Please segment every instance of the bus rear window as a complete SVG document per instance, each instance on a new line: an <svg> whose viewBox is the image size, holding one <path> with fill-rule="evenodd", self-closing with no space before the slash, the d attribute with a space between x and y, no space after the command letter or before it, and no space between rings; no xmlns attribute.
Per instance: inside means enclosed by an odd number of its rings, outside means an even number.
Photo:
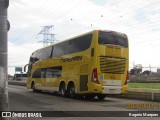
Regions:
<svg viewBox="0 0 160 120"><path fill-rule="evenodd" d="M100 31L98 37L98 42L100 45L109 44L114 45L118 45L124 47L126 47L127 49L128 45L128 40L126 35L116 32L110 32Z"/></svg>

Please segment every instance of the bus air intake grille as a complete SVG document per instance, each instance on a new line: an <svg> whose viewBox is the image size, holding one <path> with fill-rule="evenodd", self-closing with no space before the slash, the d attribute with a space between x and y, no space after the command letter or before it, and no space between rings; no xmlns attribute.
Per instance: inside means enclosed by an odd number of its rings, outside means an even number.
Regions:
<svg viewBox="0 0 160 120"><path fill-rule="evenodd" d="M113 58L104 56L100 56L100 69L102 73L108 73L119 74L123 74L125 71L126 60L122 58Z"/></svg>

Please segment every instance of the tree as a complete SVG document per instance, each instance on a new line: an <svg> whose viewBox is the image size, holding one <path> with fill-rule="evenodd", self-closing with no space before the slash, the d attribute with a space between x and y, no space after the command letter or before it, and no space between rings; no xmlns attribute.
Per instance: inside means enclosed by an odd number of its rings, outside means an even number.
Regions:
<svg viewBox="0 0 160 120"><path fill-rule="evenodd" d="M143 73L143 75L149 75L150 73L150 71L149 70L145 70Z"/></svg>
<svg viewBox="0 0 160 120"><path fill-rule="evenodd" d="M142 69L138 68L134 68L130 70L130 74L132 75L139 74L142 72Z"/></svg>
<svg viewBox="0 0 160 120"><path fill-rule="evenodd" d="M135 75L135 69L131 69L130 72L131 75Z"/></svg>

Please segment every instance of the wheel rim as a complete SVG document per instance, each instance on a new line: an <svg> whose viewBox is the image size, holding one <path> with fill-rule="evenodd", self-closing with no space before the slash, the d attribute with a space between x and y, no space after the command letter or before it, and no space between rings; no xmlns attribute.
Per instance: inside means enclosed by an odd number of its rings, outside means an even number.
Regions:
<svg viewBox="0 0 160 120"><path fill-rule="evenodd" d="M64 88L62 87L61 91L61 95L64 96Z"/></svg>
<svg viewBox="0 0 160 120"><path fill-rule="evenodd" d="M70 90L70 94L73 94L74 92L74 88L71 88Z"/></svg>
<svg viewBox="0 0 160 120"><path fill-rule="evenodd" d="M62 97L63 96L64 98L65 94L65 85L63 84L62 83L60 91Z"/></svg>
<svg viewBox="0 0 160 120"><path fill-rule="evenodd" d="M74 85L72 85L69 92L70 93L70 97L73 98L75 97L75 90Z"/></svg>

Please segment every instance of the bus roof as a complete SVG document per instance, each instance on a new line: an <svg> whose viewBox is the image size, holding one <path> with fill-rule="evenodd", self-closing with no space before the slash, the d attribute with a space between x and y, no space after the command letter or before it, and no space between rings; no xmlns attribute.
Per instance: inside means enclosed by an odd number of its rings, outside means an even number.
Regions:
<svg viewBox="0 0 160 120"><path fill-rule="evenodd" d="M102 30L98 29L96 30L88 31L88 32L81 34L78 35L64 40L58 42L45 47L35 50L32 54L37 51L40 50L41 50L48 47L53 46L60 43L71 40L72 39L77 38L84 35L98 31L96 32L100 31L109 32L115 32L117 31L107 30ZM126 34L119 32L116 33L120 33L126 35Z"/></svg>
<svg viewBox="0 0 160 120"><path fill-rule="evenodd" d="M72 37L58 42L45 47L35 50L32 54L37 51L48 47L53 46L60 43L71 40L72 39L77 38L86 34L88 34L99 30L94 30L87 32L73 37Z"/></svg>

